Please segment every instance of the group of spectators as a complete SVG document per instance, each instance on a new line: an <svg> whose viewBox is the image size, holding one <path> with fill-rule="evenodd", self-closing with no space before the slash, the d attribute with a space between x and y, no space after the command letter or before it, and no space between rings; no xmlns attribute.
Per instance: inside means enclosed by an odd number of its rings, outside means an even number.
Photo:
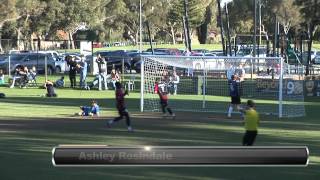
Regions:
<svg viewBox="0 0 320 180"><path fill-rule="evenodd" d="M168 71L164 71L162 77L158 83L163 86L165 87L166 91L168 91L168 93L173 95L177 95L178 87L179 82L180 84L180 78L175 69L171 72L173 73L169 73Z"/></svg>
<svg viewBox="0 0 320 180"><path fill-rule="evenodd" d="M80 88L87 88L87 84L86 82L88 65L86 61L85 60L83 55L81 55L80 58L80 62L78 62L76 61L74 56L66 56L66 59L65 59L69 68L69 72L70 86L71 88L75 88L76 86L76 75L78 71L80 75Z"/></svg>
<svg viewBox="0 0 320 180"><path fill-rule="evenodd" d="M69 77L71 85L70 84L71 89L76 87L76 74L79 73L80 77L80 88L89 90L97 86L99 90L108 89L108 84L111 83L113 88L115 89L115 83L119 81L120 81L120 73L114 69L113 68L110 75L107 74L107 64L104 58L103 58L99 53L95 62L97 63L98 67L98 72L95 77L92 83L87 83L86 79L87 77L87 73L88 65L82 54L80 62L76 62L75 58L71 56L67 56L66 59L67 64L69 68Z"/></svg>
<svg viewBox="0 0 320 180"><path fill-rule="evenodd" d="M15 70L10 87L10 88L14 88L14 87L17 83L21 88L25 88L28 84L31 81L35 81L36 75L36 69L34 65L31 69L27 69L29 68L25 66L18 66ZM4 75L2 75L2 80L4 83ZM1 74L3 74L2 72Z"/></svg>

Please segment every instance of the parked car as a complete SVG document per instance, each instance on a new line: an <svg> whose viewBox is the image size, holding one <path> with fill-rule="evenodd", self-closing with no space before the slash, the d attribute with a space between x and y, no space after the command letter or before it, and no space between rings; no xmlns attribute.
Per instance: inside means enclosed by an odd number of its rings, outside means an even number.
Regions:
<svg viewBox="0 0 320 180"><path fill-rule="evenodd" d="M65 60L66 56L74 56L76 59L76 61L80 61L80 53L63 53L59 56L60 57L55 59L55 73L63 73L69 71L69 68L66 61Z"/></svg>
<svg viewBox="0 0 320 180"><path fill-rule="evenodd" d="M313 63L316 64L320 64L320 55L318 55L313 59Z"/></svg>
<svg viewBox="0 0 320 180"><path fill-rule="evenodd" d="M203 49L193 49L192 51L196 53L203 53L201 54L209 53L209 50Z"/></svg>
<svg viewBox="0 0 320 180"><path fill-rule="evenodd" d="M11 54L0 62L0 69L2 69L7 72L9 67L9 57L10 59L10 72L14 72L16 68L23 66L25 66L29 68L30 69L34 66L37 70L38 73L44 73L45 69L45 59L47 56L47 73L51 75L54 71L55 65L55 61L53 57L48 53L37 53L32 52L28 53L21 53Z"/></svg>
<svg viewBox="0 0 320 180"><path fill-rule="evenodd" d="M132 65L131 61L133 58L134 57L130 56L136 53L132 53L125 51L127 50L117 50L115 51L98 51L93 54L93 57L87 57L88 58L93 58L93 62L95 62L97 58L97 55L100 54L107 62L107 71L110 72L111 72L112 68L120 69L121 71L122 67L122 63L124 62L124 69L125 71L129 71L132 69Z"/></svg>
<svg viewBox="0 0 320 180"><path fill-rule="evenodd" d="M173 48L155 48L154 51L154 53L163 53L167 55L171 55L180 56L182 55L179 49ZM152 52L152 51L151 49L147 49L146 53L147 52Z"/></svg>
<svg viewBox="0 0 320 180"><path fill-rule="evenodd" d="M311 50L311 60L312 60L316 57L318 52L315 50ZM303 52L303 58L307 60L308 58L308 51L304 51L306 52Z"/></svg>
<svg viewBox="0 0 320 180"><path fill-rule="evenodd" d="M80 63L79 62L81 61L81 57L80 53L63 53L55 62L55 73L61 73L68 72L69 70L69 68L66 61L65 62L66 56L70 56L75 58L76 62ZM86 56L82 58L84 58L88 65L88 71L90 71L91 57L93 56Z"/></svg>

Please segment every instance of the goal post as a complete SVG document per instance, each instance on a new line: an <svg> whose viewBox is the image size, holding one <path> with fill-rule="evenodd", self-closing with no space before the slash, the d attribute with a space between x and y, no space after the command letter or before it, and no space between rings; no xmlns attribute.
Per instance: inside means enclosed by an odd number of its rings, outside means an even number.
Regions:
<svg viewBox="0 0 320 180"><path fill-rule="evenodd" d="M141 89L140 110L145 112L150 111L156 112L160 111L159 96L154 90L156 82L160 84L162 89L169 94L169 103L172 108L177 111L204 112L226 113L230 101L229 92L229 84L228 77L230 73L238 75L239 79L239 91L241 95L242 104L245 105L246 101L250 99L255 101L257 105L257 109L259 113L270 115L276 115L281 118L284 117L296 117L305 115L303 87L303 81L300 80L303 73L299 70L302 67L290 65L284 62L282 58L276 57L218 57L196 56L173 56L143 55L141 62Z"/></svg>

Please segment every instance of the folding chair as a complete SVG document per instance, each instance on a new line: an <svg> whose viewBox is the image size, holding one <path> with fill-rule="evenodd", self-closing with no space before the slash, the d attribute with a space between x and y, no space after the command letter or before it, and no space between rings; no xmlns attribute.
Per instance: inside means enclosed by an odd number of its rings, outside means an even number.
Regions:
<svg viewBox="0 0 320 180"><path fill-rule="evenodd" d="M130 79L126 84L125 88L129 90L127 91L133 91L135 88L135 80L136 76L131 76Z"/></svg>
<svg viewBox="0 0 320 180"><path fill-rule="evenodd" d="M37 74L33 72L29 72L31 73L28 73L27 78L27 86L33 87L37 87L38 86L37 83L36 78Z"/></svg>

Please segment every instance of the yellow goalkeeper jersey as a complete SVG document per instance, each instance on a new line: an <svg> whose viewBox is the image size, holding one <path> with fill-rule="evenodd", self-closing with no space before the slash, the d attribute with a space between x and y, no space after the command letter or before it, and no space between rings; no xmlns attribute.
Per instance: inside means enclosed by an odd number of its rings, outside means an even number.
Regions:
<svg viewBox="0 0 320 180"><path fill-rule="evenodd" d="M245 125L245 129L248 131L256 131L258 130L259 120L260 122L259 118L259 114L258 114L255 109L251 108L245 111L245 119L244 117Z"/></svg>

